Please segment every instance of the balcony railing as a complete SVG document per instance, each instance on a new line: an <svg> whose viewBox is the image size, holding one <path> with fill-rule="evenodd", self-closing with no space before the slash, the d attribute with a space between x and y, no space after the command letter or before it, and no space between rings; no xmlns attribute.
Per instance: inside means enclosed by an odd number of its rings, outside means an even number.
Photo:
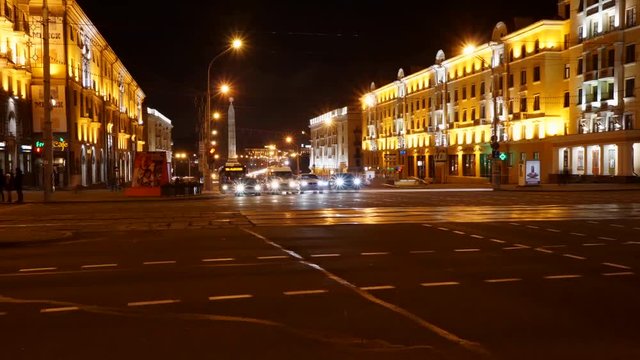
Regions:
<svg viewBox="0 0 640 360"><path fill-rule="evenodd" d="M598 79L598 72L597 70L593 70L584 73L584 81L594 81Z"/></svg>
<svg viewBox="0 0 640 360"><path fill-rule="evenodd" d="M607 67L607 68L600 69L598 77L601 79L606 78L614 77L614 67Z"/></svg>

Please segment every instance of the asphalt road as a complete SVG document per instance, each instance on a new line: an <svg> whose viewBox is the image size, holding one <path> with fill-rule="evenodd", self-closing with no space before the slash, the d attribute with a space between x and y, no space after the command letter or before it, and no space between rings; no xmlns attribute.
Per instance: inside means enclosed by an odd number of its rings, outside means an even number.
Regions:
<svg viewBox="0 0 640 360"><path fill-rule="evenodd" d="M202 201L29 205L0 208L0 231L6 235L18 232L68 231L72 235L62 241L0 244L0 359L198 359L640 359L640 290L638 279L640 263L640 192L581 193L389 192L336 193L295 196L231 197Z"/></svg>

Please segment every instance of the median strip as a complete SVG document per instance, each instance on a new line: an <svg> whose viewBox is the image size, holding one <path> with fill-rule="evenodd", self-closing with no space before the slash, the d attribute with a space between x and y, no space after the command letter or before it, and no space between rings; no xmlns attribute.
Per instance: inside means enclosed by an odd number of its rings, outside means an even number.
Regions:
<svg viewBox="0 0 640 360"><path fill-rule="evenodd" d="M507 241L496 239L490 239L490 241L502 244L503 244Z"/></svg>
<svg viewBox="0 0 640 360"><path fill-rule="evenodd" d="M586 246L603 246L607 244L602 243L585 243L581 245Z"/></svg>
<svg viewBox="0 0 640 360"><path fill-rule="evenodd" d="M458 230L454 231L453 232L453 233L461 235L465 235L466 233L462 231L456 231Z"/></svg>
<svg viewBox="0 0 640 360"><path fill-rule="evenodd" d="M471 237L479 239L484 239L484 236L473 234L469 236L471 236Z"/></svg>
<svg viewBox="0 0 640 360"><path fill-rule="evenodd" d="M420 254L433 253L436 251L432 250L416 250L408 252L411 254Z"/></svg>
<svg viewBox="0 0 640 360"><path fill-rule="evenodd" d="M45 308L41 309L40 312L41 313L49 313L60 312L75 311L79 310L79 308L75 306L69 306L67 307Z"/></svg>
<svg viewBox="0 0 640 360"><path fill-rule="evenodd" d="M578 233L572 232L569 234L576 236L586 236L586 235L582 233Z"/></svg>
<svg viewBox="0 0 640 360"><path fill-rule="evenodd" d="M445 231L449 231L449 229L445 227L438 227L439 230Z"/></svg>
<svg viewBox="0 0 640 360"><path fill-rule="evenodd" d="M209 299L211 301L230 300L241 299L251 298L254 296L250 294L238 294L236 295L230 295L214 296L210 296Z"/></svg>
<svg viewBox="0 0 640 360"><path fill-rule="evenodd" d="M551 254L555 252L552 251L547 249L541 248L535 248L534 250L545 253L549 253Z"/></svg>
<svg viewBox="0 0 640 360"><path fill-rule="evenodd" d="M547 228L546 230L551 232L555 232L557 233L562 231L560 230L551 228Z"/></svg>
<svg viewBox="0 0 640 360"><path fill-rule="evenodd" d="M150 301L130 302L126 305L132 307L139 306L160 305L167 304L178 303L181 301L179 300L172 299L169 299L165 300L158 300Z"/></svg>
<svg viewBox="0 0 640 360"><path fill-rule="evenodd" d="M598 239L603 240L611 241L615 241L618 239L607 237L598 237Z"/></svg>
<svg viewBox="0 0 640 360"><path fill-rule="evenodd" d="M458 252L475 252L480 251L480 249L474 248L470 248L466 249L456 249L453 251Z"/></svg>

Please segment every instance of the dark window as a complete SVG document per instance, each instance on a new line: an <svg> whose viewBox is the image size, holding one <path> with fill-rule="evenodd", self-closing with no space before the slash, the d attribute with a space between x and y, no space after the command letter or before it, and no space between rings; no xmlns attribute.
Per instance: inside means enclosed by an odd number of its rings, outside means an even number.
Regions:
<svg viewBox="0 0 640 360"><path fill-rule="evenodd" d="M535 54L536 52L537 54L540 50L540 43L539 39L536 39L534 45Z"/></svg>
<svg viewBox="0 0 640 360"><path fill-rule="evenodd" d="M465 110L463 110L461 121L464 122L467 120L467 111Z"/></svg>
<svg viewBox="0 0 640 360"><path fill-rule="evenodd" d="M509 88L513 88L514 86L514 76L511 72L508 76L508 86Z"/></svg>
<svg viewBox="0 0 640 360"><path fill-rule="evenodd" d="M564 34L564 48L565 50L569 48L569 34ZM567 13L568 15L568 12Z"/></svg>
<svg viewBox="0 0 640 360"><path fill-rule="evenodd" d="M577 105L582 104L583 94L583 90L584 89L580 88L578 90L577 101Z"/></svg>
<svg viewBox="0 0 640 360"><path fill-rule="evenodd" d="M522 85L526 85L527 81L527 79L526 70L522 70L521 73L521 77L520 84Z"/></svg>
<svg viewBox="0 0 640 360"><path fill-rule="evenodd" d="M485 119L486 117L486 109L484 104L483 103L480 107L480 117L481 119Z"/></svg>
<svg viewBox="0 0 640 360"><path fill-rule="evenodd" d="M467 93L466 88L467 90L466 86L462 88L462 99L465 100L467 99Z"/></svg>
<svg viewBox="0 0 640 360"><path fill-rule="evenodd" d="M476 118L476 108L474 108L476 107L472 108L471 113L471 120L475 120Z"/></svg>
<svg viewBox="0 0 640 360"><path fill-rule="evenodd" d="M73 96L74 106L78 107L77 106L78 100L78 96L76 95L78 95L76 90L73 91Z"/></svg>
<svg viewBox="0 0 640 360"><path fill-rule="evenodd" d="M533 152L533 160L539 160L539 152Z"/></svg>
<svg viewBox="0 0 640 360"><path fill-rule="evenodd" d="M463 167L463 175L466 176L475 176L476 172L475 171L475 154L464 154L462 155Z"/></svg>
<svg viewBox="0 0 640 360"><path fill-rule="evenodd" d="M480 89L480 96L483 96L485 93L485 82L481 82Z"/></svg>
<svg viewBox="0 0 640 360"><path fill-rule="evenodd" d="M592 70L598 70L598 54L592 54Z"/></svg>
<svg viewBox="0 0 640 360"><path fill-rule="evenodd" d="M426 101L424 97L422 100L422 107L423 109L426 108Z"/></svg>
<svg viewBox="0 0 640 360"><path fill-rule="evenodd" d="M431 108L432 104L432 100L430 96L428 99L428 107Z"/></svg>
<svg viewBox="0 0 640 360"><path fill-rule="evenodd" d="M615 51L614 49L610 49L608 52L607 62L607 66L609 67L613 67L615 63Z"/></svg>
<svg viewBox="0 0 640 360"><path fill-rule="evenodd" d="M635 44L631 44L626 46L625 63L630 63L635 62Z"/></svg>
<svg viewBox="0 0 640 360"><path fill-rule="evenodd" d="M509 52L509 56L510 62L514 61L514 52L512 48Z"/></svg>
<svg viewBox="0 0 640 360"><path fill-rule="evenodd" d="M508 109L509 113L513 113L514 111L514 102L513 100L509 100L508 105Z"/></svg>
<svg viewBox="0 0 640 360"><path fill-rule="evenodd" d="M625 97L634 97L635 95L635 78L629 78L625 80Z"/></svg>
<svg viewBox="0 0 640 360"><path fill-rule="evenodd" d="M634 7L630 7L632 8L626 9L626 26L628 27L632 27L636 25L636 8Z"/></svg>
<svg viewBox="0 0 640 360"><path fill-rule="evenodd" d="M569 79L570 77L570 66L569 64L565 64L564 75L564 79Z"/></svg>
<svg viewBox="0 0 640 360"><path fill-rule="evenodd" d="M458 99L458 90L456 90L458 89L454 90L454 101L456 101L457 103Z"/></svg>
<svg viewBox="0 0 640 360"><path fill-rule="evenodd" d="M578 58L578 63L576 71L577 71L577 75L581 75L583 72L583 58Z"/></svg>
<svg viewBox="0 0 640 360"><path fill-rule="evenodd" d="M570 92L565 92L564 95L564 104L563 104L565 108L569 107L570 105Z"/></svg>
<svg viewBox="0 0 640 360"><path fill-rule="evenodd" d="M475 84L472 84L471 86L470 95L471 97L475 97L476 95L476 88Z"/></svg>
<svg viewBox="0 0 640 360"><path fill-rule="evenodd" d="M540 76L541 78L540 71L540 66L535 66L534 68L533 77L533 81L536 82L540 81Z"/></svg>
<svg viewBox="0 0 640 360"><path fill-rule="evenodd" d="M522 58L526 57L527 51L526 52L526 47L527 46L523 45L521 47L521 58Z"/></svg>
<svg viewBox="0 0 640 360"><path fill-rule="evenodd" d="M449 169L449 175L458 175L458 156L456 155L448 155Z"/></svg>
<svg viewBox="0 0 640 360"><path fill-rule="evenodd" d="M521 97L520 102L520 111L523 112L527 112L527 98L525 97Z"/></svg>
<svg viewBox="0 0 640 360"><path fill-rule="evenodd" d="M541 95L537 94L535 96L534 94L534 99L533 110L535 111L539 111L540 109L540 96Z"/></svg>

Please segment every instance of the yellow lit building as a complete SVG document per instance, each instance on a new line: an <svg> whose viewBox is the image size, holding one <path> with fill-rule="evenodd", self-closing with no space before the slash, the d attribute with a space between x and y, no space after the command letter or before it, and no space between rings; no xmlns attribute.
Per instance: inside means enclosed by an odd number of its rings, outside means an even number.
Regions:
<svg viewBox="0 0 640 360"><path fill-rule="evenodd" d="M568 173L585 181L633 181L640 172L640 133L635 95L636 57L635 45L640 39L640 30L635 17L636 1L590 0L561 0L558 5L560 20L542 20L510 33L503 22L495 25L490 42L479 46L460 46L460 53L449 59L439 50L433 66L408 76L400 69L397 80L378 88L372 83L370 92L362 96L364 164L384 176L431 178L436 182L486 182L493 175L502 183L519 183L532 170L523 166L529 161L539 161L539 168L535 169L543 183L556 181L559 174ZM498 142L502 160L493 160L491 142Z"/></svg>
<svg viewBox="0 0 640 360"><path fill-rule="evenodd" d="M50 28L51 92L53 100L52 123L54 134L54 160L58 186L88 185L113 183L118 179L125 182L131 181L135 152L144 150L145 143L143 113L145 96L143 92L95 26L74 0L49 0L48 4L50 9ZM31 30L31 49L33 68L31 86L31 93L33 100L33 129L37 140L42 138L44 111L43 107L42 16L42 1L28 1Z"/></svg>
<svg viewBox="0 0 640 360"><path fill-rule="evenodd" d="M320 115L309 120L311 146L310 153L310 163L309 167L314 174L326 176L336 173L351 172L358 172L363 170L362 159L362 152L359 143L362 133L360 125L361 117L360 108L352 106L345 106Z"/></svg>

